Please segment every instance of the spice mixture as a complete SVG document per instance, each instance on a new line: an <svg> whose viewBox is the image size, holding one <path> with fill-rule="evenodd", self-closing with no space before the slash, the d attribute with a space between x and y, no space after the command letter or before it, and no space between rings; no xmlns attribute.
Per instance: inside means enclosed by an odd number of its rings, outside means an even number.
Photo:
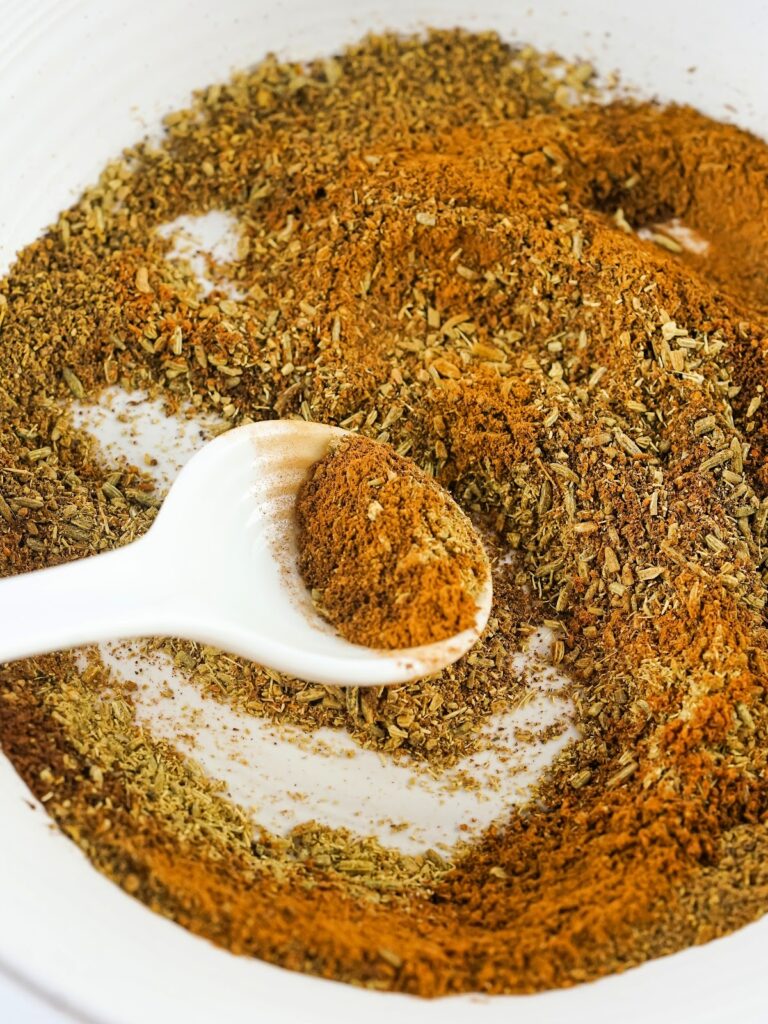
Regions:
<svg viewBox="0 0 768 1024"><path fill-rule="evenodd" d="M129 697L94 659L85 671L67 654L6 666L0 676L0 739L6 753L58 823L102 871L156 910L229 949L318 975L429 996L461 991L520 992L574 984L722 935L768 910L767 654L768 403L764 399L768 318L768 150L761 140L683 107L593 100L592 69L506 46L493 35L434 31L425 38L371 37L333 58L298 67L267 59L252 71L200 92L191 108L168 116L163 140L131 149L39 240L24 250L0 287L0 559L10 574L119 545L148 528L159 500L139 468L105 464L68 418L67 404L118 384L221 415L228 423L290 415L332 423L388 443L449 489L465 512L484 519L493 535L495 605L487 631L472 653L436 679L376 692L302 684L190 644L163 644L205 692L271 719L345 728L362 744L431 766L450 763L477 744L481 724L522 697L509 657L535 623L556 629L552 660L571 676L582 736L554 762L535 799L452 857L399 855L365 839L312 826L281 840L260 832L194 766L135 725ZM230 210L242 226L236 260L215 267L223 290L204 296L157 228L176 216Z"/></svg>
<svg viewBox="0 0 768 1024"><path fill-rule="evenodd" d="M319 611L349 640L372 647L407 648L446 639L474 626L477 612L476 598L488 576L487 558L472 524L443 489L414 464L383 445L364 438L344 439L314 466L297 500L299 566Z"/></svg>

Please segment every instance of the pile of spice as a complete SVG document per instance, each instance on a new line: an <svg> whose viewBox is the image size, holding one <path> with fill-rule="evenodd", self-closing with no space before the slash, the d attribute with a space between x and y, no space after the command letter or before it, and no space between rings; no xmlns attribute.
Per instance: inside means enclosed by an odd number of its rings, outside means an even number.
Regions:
<svg viewBox="0 0 768 1024"><path fill-rule="evenodd" d="M724 934L768 910L768 764L767 644L768 406L768 149L763 141L683 107L594 100L591 67L507 46L492 34L435 31L424 38L374 37L308 66L272 60L200 92L191 108L167 116L164 140L132 148L39 240L24 250L0 287L0 570L12 573L119 545L147 529L160 498L138 468L105 464L67 418L67 401L95 398L106 384L139 389L237 422L288 415L332 423L391 445L448 488L464 511L489 525L496 563L492 620L477 649L436 679L377 692L305 685L187 643L163 644L205 693L272 720L346 728L361 744L432 767L476 749L482 724L522 696L509 660L525 632L543 621L557 632L551 657L570 676L582 735L553 763L536 799L448 861L436 854L405 858L358 837L311 828L279 840L260 832L186 760L136 727L130 701L96 659L84 670L71 654L35 659L0 671L0 742L32 790L97 867L152 908L229 949L318 975L430 996L462 991L519 992L573 985ZM205 295L158 228L179 216L214 210L236 215L241 232L235 260L215 266L222 289Z"/></svg>
<svg viewBox="0 0 768 1024"><path fill-rule="evenodd" d="M480 539L468 518L442 488L410 461L383 445L364 438L354 437L337 442L312 468L296 502L300 570L322 615L352 642L388 649L407 648L447 639L475 625L478 596L489 575L488 563Z"/></svg>

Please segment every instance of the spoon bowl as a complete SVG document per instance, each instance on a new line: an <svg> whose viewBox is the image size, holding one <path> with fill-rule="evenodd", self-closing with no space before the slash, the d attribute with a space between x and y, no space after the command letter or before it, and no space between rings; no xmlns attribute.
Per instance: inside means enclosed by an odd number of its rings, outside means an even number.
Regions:
<svg viewBox="0 0 768 1024"><path fill-rule="evenodd" d="M108 553L0 581L0 662L97 641L152 635L178 636L220 648L291 676L324 684L369 686L404 682L436 673L459 658L476 642L488 619L493 596L489 570L473 627L440 642L401 650L372 649L345 641L316 611L298 569L294 508L297 494L311 466L326 454L330 441L346 433L338 428L303 421L279 420L246 425L227 432L205 445L181 470L149 531L140 540Z"/></svg>

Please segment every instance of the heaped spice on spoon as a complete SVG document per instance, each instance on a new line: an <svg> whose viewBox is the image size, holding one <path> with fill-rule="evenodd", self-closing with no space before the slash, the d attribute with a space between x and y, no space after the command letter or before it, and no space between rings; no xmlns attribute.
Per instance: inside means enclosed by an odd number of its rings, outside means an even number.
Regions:
<svg viewBox="0 0 768 1024"><path fill-rule="evenodd" d="M535 799L510 811L466 848L403 855L364 836L309 825L280 837L265 832L195 765L137 723L132 696L91 653L86 665L69 653L0 669L0 738L3 748L52 816L98 868L152 908L232 951L331 978L425 995L537 991L596 978L727 933L768 911L768 632L765 627L768 527L768 147L752 135L683 107L595 100L591 68L503 44L495 35L437 31L424 37L373 36L335 56L303 66L268 60L198 94L192 108L168 115L164 139L132 148L39 240L22 251L0 289L0 571L8 574L116 546L146 531L161 497L138 467L105 458L67 416L70 403L97 399L106 385L162 397L171 411L191 407L230 424L289 415L325 422L391 444L447 488L465 512L487 525L494 558L494 606L488 628L471 654L432 680L378 691L306 685L212 650L177 641L156 642L204 696L274 722L343 729L359 744L433 773L481 750L486 729L527 698L514 657L536 625L552 629L552 660L569 676L580 734L551 765ZM216 286L206 293L163 232L175 219L216 211L235 217L239 236L232 258L211 263Z"/></svg>
<svg viewBox="0 0 768 1024"><path fill-rule="evenodd" d="M488 560L471 522L445 491L413 463L381 443L354 437L336 442L329 452L314 466L297 499L299 567L320 612L347 639L363 645L390 649L412 647L444 640L476 625L477 599L489 575Z"/></svg>

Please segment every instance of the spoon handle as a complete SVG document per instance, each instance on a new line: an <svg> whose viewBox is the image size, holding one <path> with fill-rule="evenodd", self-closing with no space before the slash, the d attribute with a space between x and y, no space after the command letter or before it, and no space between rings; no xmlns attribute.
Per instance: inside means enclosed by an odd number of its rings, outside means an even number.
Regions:
<svg viewBox="0 0 768 1024"><path fill-rule="evenodd" d="M11 577L0 580L0 663L107 639L119 639L150 633L158 621L158 604L162 599L163 584L156 584L157 571L151 542L144 538L120 549L53 567Z"/></svg>

